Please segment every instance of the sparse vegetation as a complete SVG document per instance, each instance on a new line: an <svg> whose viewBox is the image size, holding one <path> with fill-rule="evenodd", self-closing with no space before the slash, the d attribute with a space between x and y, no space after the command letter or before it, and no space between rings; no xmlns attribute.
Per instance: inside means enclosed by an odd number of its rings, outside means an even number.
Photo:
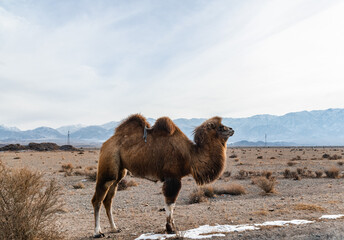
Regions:
<svg viewBox="0 0 344 240"><path fill-rule="evenodd" d="M274 193L276 192L275 187L276 183L276 179L273 177L272 177L269 179L268 179L265 177L259 177L255 179L254 182L257 186L261 188L264 192L268 194L269 193Z"/></svg>
<svg viewBox="0 0 344 240"><path fill-rule="evenodd" d="M338 178L339 176L339 169L336 167L333 167L329 168L329 169L325 171L326 176L329 178Z"/></svg>
<svg viewBox="0 0 344 240"><path fill-rule="evenodd" d="M293 209L298 210L308 211L317 212L324 212L325 210L324 208L320 206L315 204L311 204L299 203L300 204L295 204L293 207Z"/></svg>
<svg viewBox="0 0 344 240"><path fill-rule="evenodd" d="M316 177L317 178L321 178L323 174L323 171L315 171Z"/></svg>
<svg viewBox="0 0 344 240"><path fill-rule="evenodd" d="M246 192L245 188L241 185L240 184L236 184L232 183L234 184L222 185L220 186L215 188L214 190L217 195L227 194L232 195L241 195L246 193Z"/></svg>
<svg viewBox="0 0 344 240"><path fill-rule="evenodd" d="M73 187L75 189L81 189L85 188L85 185L81 182L74 184Z"/></svg>
<svg viewBox="0 0 344 240"><path fill-rule="evenodd" d="M119 191L126 190L126 189L134 186L138 186L138 184L135 180L131 180L127 181L126 179L122 179L118 184L118 186L117 190Z"/></svg>
<svg viewBox="0 0 344 240"><path fill-rule="evenodd" d="M63 239L63 235L57 229L55 214L59 212L62 208L60 197L61 189L54 180L46 183L42 178L42 174L34 173L26 169L14 170L8 170L0 161L0 239L26 239L30 240L47 239Z"/></svg>

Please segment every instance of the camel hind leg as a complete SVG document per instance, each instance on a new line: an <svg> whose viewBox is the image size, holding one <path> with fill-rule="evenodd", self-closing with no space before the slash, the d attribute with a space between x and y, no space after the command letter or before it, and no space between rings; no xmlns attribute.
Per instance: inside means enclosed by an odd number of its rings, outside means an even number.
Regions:
<svg viewBox="0 0 344 240"><path fill-rule="evenodd" d="M114 224L112 209L112 201L115 195L117 190L118 184L125 176L127 172L128 171L124 169L122 170L121 170L116 181L111 185L108 191L104 200L103 201L104 206L106 210L106 215L107 213L108 218L111 228L111 232L112 232L116 233L121 231L121 230L117 228L115 222Z"/></svg>
<svg viewBox="0 0 344 240"><path fill-rule="evenodd" d="M98 166L97 178L95 191L94 195L92 199L92 203L94 210L95 227L94 230L94 237L102 237L105 235L101 233L100 220L100 210L102 202L105 201L107 207L109 201L111 206L112 197L114 196L119 177L123 177L123 168L121 171L120 162L120 158L118 150L113 148L111 150L111 142L105 142L101 150ZM111 187L115 182L116 184L112 189ZM109 197L106 196L109 192ZM110 213L109 211L109 216L112 217Z"/></svg>

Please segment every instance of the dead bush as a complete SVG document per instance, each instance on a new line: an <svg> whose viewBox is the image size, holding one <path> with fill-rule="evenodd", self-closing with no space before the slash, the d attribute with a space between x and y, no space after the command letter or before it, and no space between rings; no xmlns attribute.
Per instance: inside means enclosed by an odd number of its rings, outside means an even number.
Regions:
<svg viewBox="0 0 344 240"><path fill-rule="evenodd" d="M85 171L84 174L88 179L92 181L96 181L97 176L97 172L95 171Z"/></svg>
<svg viewBox="0 0 344 240"><path fill-rule="evenodd" d="M344 162L340 161L341 162L337 162L337 163L339 166L343 166L344 164Z"/></svg>
<svg viewBox="0 0 344 240"><path fill-rule="evenodd" d="M138 186L137 182L134 180L127 181L126 179L122 179L118 184L118 186L117 190L120 191L125 190L130 187L137 186Z"/></svg>
<svg viewBox="0 0 344 240"><path fill-rule="evenodd" d="M236 179L240 179L240 180L244 179L248 177L248 172L244 170L240 170L238 173L238 176L237 174Z"/></svg>
<svg viewBox="0 0 344 240"><path fill-rule="evenodd" d="M293 209L298 210L308 211L317 212L324 212L325 210L324 208L318 205L312 204L298 203L300 204L295 204L293 207Z"/></svg>
<svg viewBox="0 0 344 240"><path fill-rule="evenodd" d="M217 195L227 194L232 195L241 195L246 193L246 192L245 188L241 185L240 184L236 184L232 183L234 184L222 185L220 186L215 188L214 190Z"/></svg>
<svg viewBox="0 0 344 240"><path fill-rule="evenodd" d="M266 193L275 193L276 191L275 192L276 179L273 177L272 177L269 179L268 179L265 177L260 177L256 179L255 180L255 184L259 187Z"/></svg>
<svg viewBox="0 0 344 240"><path fill-rule="evenodd" d="M201 186L201 190L202 190L205 197L212 198L215 196L214 187L211 185L207 185L202 187Z"/></svg>
<svg viewBox="0 0 344 240"><path fill-rule="evenodd" d="M270 179L272 175L272 172L270 171L263 171L261 175L267 178L268 179Z"/></svg>
<svg viewBox="0 0 344 240"><path fill-rule="evenodd" d="M197 188L199 189L196 189L190 194L189 199L189 203L192 204L197 203L206 202L208 201L205 195L204 194L203 190L201 188Z"/></svg>
<svg viewBox="0 0 344 240"><path fill-rule="evenodd" d="M290 169L285 169L285 171L283 173L284 178L291 178L291 173Z"/></svg>
<svg viewBox="0 0 344 240"><path fill-rule="evenodd" d="M338 178L339 176L339 169L336 167L331 167L331 168L325 171L326 176L329 178Z"/></svg>
<svg viewBox="0 0 344 240"><path fill-rule="evenodd" d="M64 236L58 230L56 222L56 213L60 212L62 208L60 197L61 189L54 180L48 182L42 179L42 174L34 173L26 169L14 170L8 170L0 161L0 239L20 239L24 240L57 239L64 239Z"/></svg>
<svg viewBox="0 0 344 240"><path fill-rule="evenodd" d="M237 155L235 154L233 154L228 157L230 158L237 158Z"/></svg>
<svg viewBox="0 0 344 240"><path fill-rule="evenodd" d="M321 178L323 174L323 171L315 171L316 177L317 178Z"/></svg>
<svg viewBox="0 0 344 240"><path fill-rule="evenodd" d="M71 171L75 168L74 167L72 163L67 163L69 164L62 164L61 168L62 168L63 171Z"/></svg>
<svg viewBox="0 0 344 240"><path fill-rule="evenodd" d="M342 156L335 154L334 155L329 157L328 159L331 160L335 160L342 159Z"/></svg>
<svg viewBox="0 0 344 240"><path fill-rule="evenodd" d="M322 155L322 158L329 158L330 156L330 155L325 153L325 154Z"/></svg>
<svg viewBox="0 0 344 240"><path fill-rule="evenodd" d="M81 189L85 188L85 185L81 182L74 184L73 187L75 189Z"/></svg>
<svg viewBox="0 0 344 240"><path fill-rule="evenodd" d="M289 166L293 166L299 163L294 161L290 161L286 164Z"/></svg>

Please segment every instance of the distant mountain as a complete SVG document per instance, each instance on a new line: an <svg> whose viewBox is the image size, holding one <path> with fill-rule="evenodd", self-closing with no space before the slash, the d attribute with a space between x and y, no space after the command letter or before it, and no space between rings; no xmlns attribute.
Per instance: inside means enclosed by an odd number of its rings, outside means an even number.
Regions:
<svg viewBox="0 0 344 240"><path fill-rule="evenodd" d="M253 144L265 144L265 135L268 145L340 145L344 145L344 109L330 109L326 110L306 111L289 113L282 116L266 115L258 115L246 118L223 118L223 124L231 127L235 130L235 134L228 141L232 143L248 145ZM99 145L113 134L115 129L120 123L120 121L113 121L101 125L84 127L81 125L66 126L55 129L46 127L35 128L34 130L22 131L16 128L9 128L0 125L0 143L24 143L30 141L40 142L49 140L58 143L66 143L67 137L67 132L70 131L70 139L72 144L92 144ZM205 120L204 118L197 118L187 119L181 118L173 120L177 126L191 139L193 139L193 130ZM154 125L155 119L148 118L149 123Z"/></svg>
<svg viewBox="0 0 344 240"><path fill-rule="evenodd" d="M69 125L60 127L56 129L59 132L64 135L67 135L69 130L70 134L71 133L75 132L84 127L85 127L85 125L79 124L75 125Z"/></svg>

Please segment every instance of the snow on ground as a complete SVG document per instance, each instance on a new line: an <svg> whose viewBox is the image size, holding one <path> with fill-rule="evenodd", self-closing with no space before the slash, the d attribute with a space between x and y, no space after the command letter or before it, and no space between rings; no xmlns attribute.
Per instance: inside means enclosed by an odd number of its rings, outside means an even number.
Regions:
<svg viewBox="0 0 344 240"><path fill-rule="evenodd" d="M204 225L197 228L179 232L179 236L186 238L193 239L199 239L210 238L214 236L225 236L224 233L239 232L249 230L258 230L260 226L282 226L292 224L296 225L313 223L316 221L302 220L292 220L288 221L268 221L260 224L246 225L218 225L214 226ZM176 237L176 234L161 234L147 233L143 234L134 240L157 239L161 240L169 238ZM318 219L335 219L339 218L344 217L343 213L338 215L323 215Z"/></svg>

